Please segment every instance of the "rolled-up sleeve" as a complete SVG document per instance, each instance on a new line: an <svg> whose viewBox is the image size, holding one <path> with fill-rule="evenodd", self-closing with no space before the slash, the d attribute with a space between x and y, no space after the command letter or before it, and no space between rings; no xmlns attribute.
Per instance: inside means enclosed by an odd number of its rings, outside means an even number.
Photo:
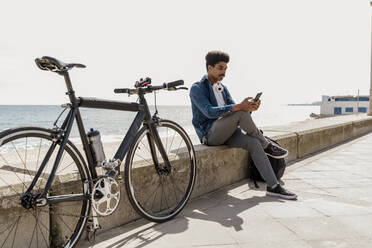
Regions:
<svg viewBox="0 0 372 248"><path fill-rule="evenodd" d="M208 97L202 92L198 85L195 84L191 87L190 92L190 97L192 102L207 118L212 119L216 119L222 115L226 113L231 113L232 111L232 105L234 104L231 104L224 106L219 107L213 106L211 104Z"/></svg>

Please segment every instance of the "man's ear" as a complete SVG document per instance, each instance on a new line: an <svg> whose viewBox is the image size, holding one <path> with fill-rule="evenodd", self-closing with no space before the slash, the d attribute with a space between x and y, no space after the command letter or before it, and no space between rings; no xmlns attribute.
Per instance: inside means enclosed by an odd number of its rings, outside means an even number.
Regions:
<svg viewBox="0 0 372 248"><path fill-rule="evenodd" d="M207 68L207 72L211 71L213 67L214 66L208 65Z"/></svg>

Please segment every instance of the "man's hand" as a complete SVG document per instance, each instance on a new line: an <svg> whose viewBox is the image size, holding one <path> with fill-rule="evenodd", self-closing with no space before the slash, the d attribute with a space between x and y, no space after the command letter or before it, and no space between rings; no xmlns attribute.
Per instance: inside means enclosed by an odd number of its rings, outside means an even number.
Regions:
<svg viewBox="0 0 372 248"><path fill-rule="evenodd" d="M249 112L255 111L259 108L261 101L259 100L256 102L254 102L252 97L247 97L239 104L234 105L232 111L235 112L241 110Z"/></svg>

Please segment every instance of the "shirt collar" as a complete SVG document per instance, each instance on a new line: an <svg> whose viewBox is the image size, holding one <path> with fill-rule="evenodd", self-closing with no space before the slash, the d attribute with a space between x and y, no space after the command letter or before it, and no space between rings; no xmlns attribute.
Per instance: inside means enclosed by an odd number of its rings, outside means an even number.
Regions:
<svg viewBox="0 0 372 248"><path fill-rule="evenodd" d="M209 79L208 80L208 76L206 73L202 78L202 80L200 81L204 82L205 82L205 81L209 83L209 85L211 85L212 87L212 85ZM221 80L220 82L222 83Z"/></svg>
<svg viewBox="0 0 372 248"><path fill-rule="evenodd" d="M204 82L206 81L210 83L209 79L208 78L207 74L206 74L202 77L201 81Z"/></svg>

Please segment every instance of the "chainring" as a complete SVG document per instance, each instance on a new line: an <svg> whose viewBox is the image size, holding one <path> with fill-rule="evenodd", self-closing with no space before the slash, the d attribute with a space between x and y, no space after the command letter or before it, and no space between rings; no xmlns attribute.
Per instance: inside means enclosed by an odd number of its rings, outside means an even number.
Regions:
<svg viewBox="0 0 372 248"><path fill-rule="evenodd" d="M120 199L120 189L118 184L115 179L109 177L105 177L100 179L95 183L92 194L92 206L97 213L101 216L107 216L111 214L115 211L118 206Z"/></svg>

